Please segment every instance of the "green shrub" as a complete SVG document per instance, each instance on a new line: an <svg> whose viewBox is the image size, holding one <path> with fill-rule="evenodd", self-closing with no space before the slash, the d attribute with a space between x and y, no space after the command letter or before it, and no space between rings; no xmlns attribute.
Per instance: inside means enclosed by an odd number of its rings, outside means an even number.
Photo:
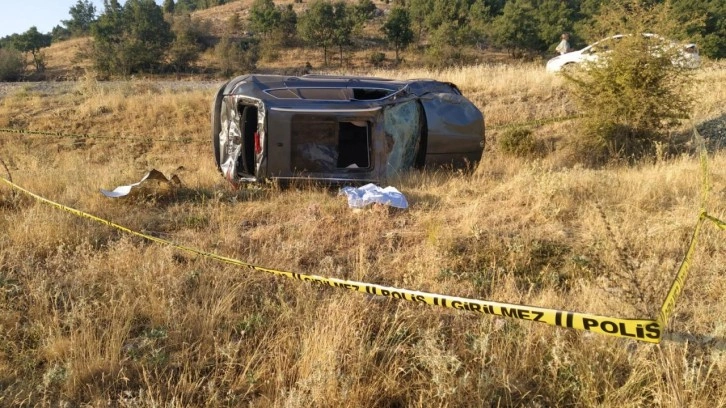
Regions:
<svg viewBox="0 0 726 408"><path fill-rule="evenodd" d="M369 62L372 66L376 67L380 67L384 65L386 58L385 54L381 52L372 52L369 56Z"/></svg>
<svg viewBox="0 0 726 408"><path fill-rule="evenodd" d="M584 64L580 69L563 73L568 82L568 87L585 117L581 122L580 136L588 140L580 145L587 147L593 157L600 157L605 160L635 160L655 154L656 146L668 145L668 130L675 124L689 116L692 105L692 98L689 92L692 84L692 70L673 62L679 58L680 45L660 36L646 36L642 33L669 32L667 21L669 10L666 5L646 6L634 2L605 10L601 19L604 29L598 35L629 33L619 40L610 40L610 50L595 50L599 58L596 62Z"/></svg>
<svg viewBox="0 0 726 408"><path fill-rule="evenodd" d="M0 81L16 81L22 78L26 64L24 56L18 51L12 48L0 48Z"/></svg>
<svg viewBox="0 0 726 408"><path fill-rule="evenodd" d="M537 143L530 129L518 127L520 128L511 128L504 131L502 135L498 137L497 144L501 151L507 154L519 157L528 157L534 155L537 150Z"/></svg>
<svg viewBox="0 0 726 408"><path fill-rule="evenodd" d="M215 48L215 55L223 75L228 76L237 73L244 73L254 71L259 57L259 49L258 44L255 40L249 39L238 40L227 38L222 38Z"/></svg>

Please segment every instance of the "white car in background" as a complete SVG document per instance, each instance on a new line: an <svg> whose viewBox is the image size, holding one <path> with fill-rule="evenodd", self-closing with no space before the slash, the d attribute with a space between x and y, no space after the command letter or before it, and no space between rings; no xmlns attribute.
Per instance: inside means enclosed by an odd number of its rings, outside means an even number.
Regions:
<svg viewBox="0 0 726 408"><path fill-rule="evenodd" d="M606 38L579 50L560 55L549 60L546 65L546 72L557 72L574 67L585 62L596 62L601 54L608 52L615 42L626 36L621 34ZM700 55L696 44L690 43L682 46L679 53L679 58L674 63L687 68L697 68L700 64ZM665 44L669 44L673 46L678 46L675 42L669 41L658 35L647 33L642 35L647 39L657 40Z"/></svg>

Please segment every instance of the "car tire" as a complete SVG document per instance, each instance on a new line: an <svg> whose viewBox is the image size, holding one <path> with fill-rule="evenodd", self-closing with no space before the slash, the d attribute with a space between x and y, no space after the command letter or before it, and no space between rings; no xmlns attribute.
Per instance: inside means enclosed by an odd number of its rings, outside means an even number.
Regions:
<svg viewBox="0 0 726 408"><path fill-rule="evenodd" d="M224 91L228 83L228 81L218 89L216 93L212 104L211 121L211 137L216 167L221 173L220 150L219 135L221 131L220 112Z"/></svg>

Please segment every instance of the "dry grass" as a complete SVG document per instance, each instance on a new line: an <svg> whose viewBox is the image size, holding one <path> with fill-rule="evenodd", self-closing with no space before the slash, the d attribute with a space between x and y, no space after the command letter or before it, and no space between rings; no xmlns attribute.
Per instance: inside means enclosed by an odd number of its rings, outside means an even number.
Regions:
<svg viewBox="0 0 726 408"><path fill-rule="evenodd" d="M0 406L115 406L120 407L253 406L257 407L348 406L410 407L527 406L723 406L726 402L725 374L726 322L724 232L705 224L687 284L664 342L659 346L522 322L337 291L251 272L159 246L57 210L0 186L0 395ZM147 140L67 139L26 135L0 134L0 153L17 183L48 198L172 241L273 268L367 281L427 291L627 317L654 316L683 255L701 205L699 160L685 153L633 167L582 169L561 153L574 128L567 122L538 127L537 137L561 141L544 158L533 160L506 157L491 148L472 175L437 171L412 173L392 181L409 199L410 210L396 211L380 208L353 213L335 191L313 186L230 189L213 167L208 139L208 107L214 86L165 85L144 81L101 83L89 80L55 86L27 85L5 94L0 101L0 126L151 139ZM574 113L557 77L543 75L541 67L523 66L482 66L444 71L368 72L377 76L430 77L454 82L484 110L489 125L499 125ZM179 174L185 186L174 191L150 189L121 200L107 200L97 190L135 181L151 168ZM724 115L724 70L702 72L701 101L694 114L698 123ZM718 150L709 156L713 187L706 206L715 217L726 218L726 155ZM184 142L153 141L161 137Z"/></svg>
<svg viewBox="0 0 726 408"><path fill-rule="evenodd" d="M89 57L92 52L92 41L91 37L84 37L80 38L75 38L55 43L51 47L45 48L42 51L45 55L47 63L46 68L49 77L56 80L61 80L72 79L80 77L92 69L92 63Z"/></svg>

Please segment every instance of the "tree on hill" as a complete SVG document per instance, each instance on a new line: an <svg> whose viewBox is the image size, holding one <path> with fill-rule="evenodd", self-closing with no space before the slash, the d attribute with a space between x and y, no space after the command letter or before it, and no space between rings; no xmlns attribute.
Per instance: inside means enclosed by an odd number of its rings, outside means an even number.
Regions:
<svg viewBox="0 0 726 408"><path fill-rule="evenodd" d="M504 7L502 15L498 16L494 21L493 26L493 35L495 43L508 49L510 54L516 57L524 50L533 50L538 48L540 40L537 33L538 29L536 21L535 8L531 0L513 0L507 2Z"/></svg>
<svg viewBox="0 0 726 408"><path fill-rule="evenodd" d="M45 66L44 56L40 49L51 45L52 35L40 33L34 25L26 32L17 36L14 40L14 47L18 50L22 52L30 53L32 57L32 61L35 68L36 72L41 72L44 70Z"/></svg>
<svg viewBox="0 0 726 408"><path fill-rule="evenodd" d="M201 10L220 5L226 4L229 0L177 0L174 8L176 13L191 13L192 11ZM163 11L167 12L166 7Z"/></svg>
<svg viewBox="0 0 726 408"><path fill-rule="evenodd" d="M125 66L125 59L123 54L124 28L123 9L117 0L104 0L104 11L93 25L91 30L94 41L93 52L94 60L94 64L97 70L104 73L112 73L123 72L129 71Z"/></svg>
<svg viewBox="0 0 726 408"><path fill-rule="evenodd" d="M280 26L280 33L281 39L284 45L289 45L296 36L297 30L298 17L296 13L293 8L292 4L289 4L280 8L281 17Z"/></svg>
<svg viewBox="0 0 726 408"><path fill-rule="evenodd" d="M358 0L357 3L352 6L352 15L356 20L356 24L361 26L367 22L375 17L378 9L372 1L373 0Z"/></svg>
<svg viewBox="0 0 726 408"><path fill-rule="evenodd" d="M301 36L309 43L323 48L324 56L324 64L328 65L328 49L333 45L333 41L335 34L335 15L333 6L330 2L323 0L313 0L307 11L302 14L298 26Z"/></svg>
<svg viewBox="0 0 726 408"><path fill-rule="evenodd" d="M173 14L175 10L175 5L174 0L165 0L162 7L163 11L168 14Z"/></svg>
<svg viewBox="0 0 726 408"><path fill-rule="evenodd" d="M96 18L96 8L93 3L88 0L77 0L76 4L70 8L69 13L71 17L69 20L62 20L63 25L70 31L71 35L77 36L84 35L89 33L92 25Z"/></svg>
<svg viewBox="0 0 726 408"><path fill-rule="evenodd" d="M196 10L197 6L194 0L176 0L175 12L180 13L190 13Z"/></svg>
<svg viewBox="0 0 726 408"><path fill-rule="evenodd" d="M66 40L71 38L71 32L65 27L61 25L56 25L51 31L52 42L54 43Z"/></svg>
<svg viewBox="0 0 726 408"><path fill-rule="evenodd" d="M267 39L279 28L281 21L281 11L277 8L272 0L255 0L250 8L249 21L252 31L263 38Z"/></svg>
<svg viewBox="0 0 726 408"><path fill-rule="evenodd" d="M202 37L209 30L198 20L192 18L190 14L172 16L171 20L174 39L167 52L169 65L177 72L181 72L188 71L193 63L197 61L203 48Z"/></svg>
<svg viewBox="0 0 726 408"><path fill-rule="evenodd" d="M105 11L93 26L92 30L94 39L95 61L96 66L101 72L126 75L136 72L152 72L158 70L164 60L164 56L173 38L169 25L164 19L162 9L152 0L128 0L122 8L116 0L105 0Z"/></svg>
<svg viewBox="0 0 726 408"><path fill-rule="evenodd" d="M352 35L356 25L356 19L349 10L349 8L346 3L342 1L338 1L333 6L333 12L334 16L333 25L333 38L332 43L339 48L340 64L342 66L344 62L343 48L352 44Z"/></svg>
<svg viewBox="0 0 726 408"><path fill-rule="evenodd" d="M388 41L394 45L397 63L399 60L399 51L407 47L413 40L413 32L411 29L411 23L408 11L399 7L395 7L390 13L387 19L383 25L382 29Z"/></svg>
<svg viewBox="0 0 726 408"><path fill-rule="evenodd" d="M412 27L415 31L417 44L421 42L423 34L427 26L426 22L428 17L433 11L434 0L409 0L407 9L408 9L410 18L412 22Z"/></svg>
<svg viewBox="0 0 726 408"><path fill-rule="evenodd" d="M130 64L132 71L155 71L164 59L165 53L173 38L169 25L164 19L162 9L152 0L128 0L124 6L125 34L126 56Z"/></svg>
<svg viewBox="0 0 726 408"><path fill-rule="evenodd" d="M482 0L434 0L431 12L425 16L425 23L429 32L443 40L446 45L460 46L469 43L473 42L473 21L471 12L472 6ZM442 35L443 31L447 34Z"/></svg>
<svg viewBox="0 0 726 408"><path fill-rule="evenodd" d="M257 61L259 57L259 49L256 39L235 40L224 36L215 47L214 52L223 75L228 76L236 73L251 72L255 70Z"/></svg>

